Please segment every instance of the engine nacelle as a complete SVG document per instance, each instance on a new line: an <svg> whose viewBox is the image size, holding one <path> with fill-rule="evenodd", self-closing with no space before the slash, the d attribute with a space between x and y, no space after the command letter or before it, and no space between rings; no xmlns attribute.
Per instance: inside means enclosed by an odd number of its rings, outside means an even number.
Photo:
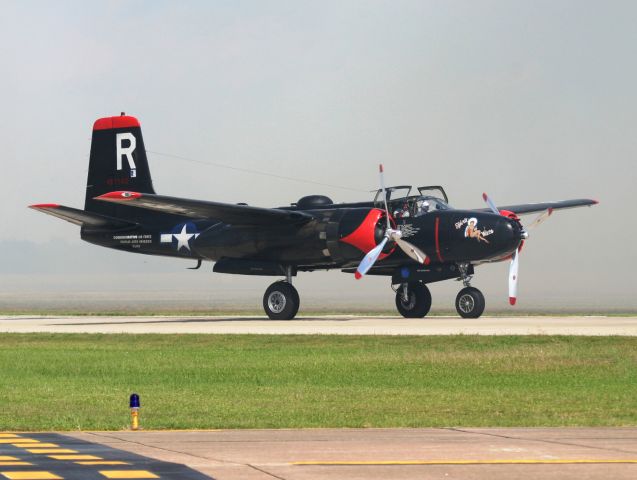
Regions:
<svg viewBox="0 0 637 480"><path fill-rule="evenodd" d="M329 225L327 231L328 248L333 259L337 261L347 260L358 261L383 240L387 223L385 211L377 208L370 209L363 208L349 210L343 213L337 224L337 228L334 228L333 224ZM380 259L385 258L393 252L396 244L388 243L381 254ZM390 216L390 223L395 229L395 221Z"/></svg>

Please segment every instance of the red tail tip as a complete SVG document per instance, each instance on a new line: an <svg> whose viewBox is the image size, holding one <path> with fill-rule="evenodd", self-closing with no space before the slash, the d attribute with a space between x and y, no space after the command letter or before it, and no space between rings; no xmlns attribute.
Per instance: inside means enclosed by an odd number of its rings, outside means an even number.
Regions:
<svg viewBox="0 0 637 480"><path fill-rule="evenodd" d="M594 206L595 205L599 204L599 201L595 199L593 201Z"/></svg>
<svg viewBox="0 0 637 480"><path fill-rule="evenodd" d="M123 115L123 111L121 116L117 116L101 118L95 121L93 126L93 130L106 130L123 128L140 127L140 123L136 117Z"/></svg>
<svg viewBox="0 0 637 480"><path fill-rule="evenodd" d="M509 297L509 302L511 306L512 304L512 306L516 304L516 297Z"/></svg>
<svg viewBox="0 0 637 480"><path fill-rule="evenodd" d="M355 278L358 280L362 278L362 274L360 272L356 271L355 274Z"/></svg>

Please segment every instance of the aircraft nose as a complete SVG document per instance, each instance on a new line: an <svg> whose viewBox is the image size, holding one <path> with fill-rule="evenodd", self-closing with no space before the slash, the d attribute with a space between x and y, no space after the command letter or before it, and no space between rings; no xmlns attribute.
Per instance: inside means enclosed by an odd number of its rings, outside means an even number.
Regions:
<svg viewBox="0 0 637 480"><path fill-rule="evenodd" d="M499 228L502 238L507 245L507 249L512 251L518 247L521 241L528 237L528 235L524 230L519 222L520 221L505 217L501 217Z"/></svg>

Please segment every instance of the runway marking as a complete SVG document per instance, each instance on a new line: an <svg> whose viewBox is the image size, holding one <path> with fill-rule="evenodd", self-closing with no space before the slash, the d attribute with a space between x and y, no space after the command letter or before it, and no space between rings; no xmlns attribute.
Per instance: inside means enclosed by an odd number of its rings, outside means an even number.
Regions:
<svg viewBox="0 0 637 480"><path fill-rule="evenodd" d="M33 448L37 447L38 448L59 448L59 444L49 443L13 443L12 445L19 448Z"/></svg>
<svg viewBox="0 0 637 480"><path fill-rule="evenodd" d="M48 455L48 457L57 460L103 460L103 458L98 456L78 454L79 455Z"/></svg>
<svg viewBox="0 0 637 480"><path fill-rule="evenodd" d="M159 461L96 443L88 442L59 434L46 432L32 432L26 433L0 432L0 480L63 480L80 479L84 480L129 479L202 480L209 477L180 464Z"/></svg>
<svg viewBox="0 0 637 480"><path fill-rule="evenodd" d="M26 451L30 453L37 454L69 454L78 453L76 450L60 448L27 448Z"/></svg>
<svg viewBox="0 0 637 480"><path fill-rule="evenodd" d="M627 464L637 464L637 459L494 459L490 460L426 460L386 461L306 461L292 462L291 465L304 466L364 466L385 465L390 466L394 465L398 466L405 465L473 465L522 464Z"/></svg>
<svg viewBox="0 0 637 480"><path fill-rule="evenodd" d="M3 475L10 480L63 480L62 478L52 473L45 471L33 471L29 472L0 472Z"/></svg>
<svg viewBox="0 0 637 480"><path fill-rule="evenodd" d="M114 479L155 479L160 477L148 471L144 470L104 470L99 472L100 473L107 478Z"/></svg>

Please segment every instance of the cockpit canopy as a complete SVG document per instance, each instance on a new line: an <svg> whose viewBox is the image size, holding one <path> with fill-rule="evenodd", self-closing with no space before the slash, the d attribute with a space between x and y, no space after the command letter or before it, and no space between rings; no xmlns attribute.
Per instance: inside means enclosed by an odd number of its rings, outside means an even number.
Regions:
<svg viewBox="0 0 637 480"><path fill-rule="evenodd" d="M390 213L395 217L399 218L404 217L417 217L438 210L447 210L451 208L448 204L448 198L444 190L441 186L425 186L417 188L418 195L410 195L412 187L403 185L404 186L393 186L385 189L388 208ZM384 208L384 203L382 194L382 190L378 189L374 199L374 206L378 208Z"/></svg>

